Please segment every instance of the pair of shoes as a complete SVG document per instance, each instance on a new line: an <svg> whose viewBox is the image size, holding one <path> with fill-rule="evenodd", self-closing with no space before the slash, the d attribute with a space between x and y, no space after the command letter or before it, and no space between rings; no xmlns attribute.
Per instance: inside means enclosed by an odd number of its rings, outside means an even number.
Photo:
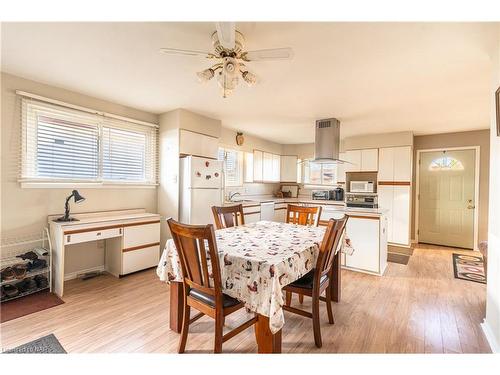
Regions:
<svg viewBox="0 0 500 375"><path fill-rule="evenodd" d="M12 267L7 267L3 269L2 269L0 274L1 280L2 281L6 281L15 279L15 275L14 271Z"/></svg>
<svg viewBox="0 0 500 375"><path fill-rule="evenodd" d="M19 293L19 291L15 285L9 284L5 284L7 285L2 286L2 297L5 299L12 298L18 295Z"/></svg>
<svg viewBox="0 0 500 375"><path fill-rule="evenodd" d="M27 269L28 271L32 271L37 269L41 269L47 267L47 261L43 259L36 259L27 263Z"/></svg>
<svg viewBox="0 0 500 375"><path fill-rule="evenodd" d="M33 260L38 259L38 255L35 252L31 251L27 251L29 252L15 256L24 260L28 259L31 260Z"/></svg>
<svg viewBox="0 0 500 375"><path fill-rule="evenodd" d="M37 289L37 283L34 279L30 278L27 278L22 281L16 284L15 286L19 291L19 292L23 293L31 291Z"/></svg>
<svg viewBox="0 0 500 375"><path fill-rule="evenodd" d="M1 279L2 281L6 281L16 279L22 279L26 276L27 268L26 264L21 263L8 267L2 269L1 274Z"/></svg>
<svg viewBox="0 0 500 375"><path fill-rule="evenodd" d="M46 276L42 275L36 275L34 278L35 281L39 289L40 288L44 288L48 287L48 280Z"/></svg>

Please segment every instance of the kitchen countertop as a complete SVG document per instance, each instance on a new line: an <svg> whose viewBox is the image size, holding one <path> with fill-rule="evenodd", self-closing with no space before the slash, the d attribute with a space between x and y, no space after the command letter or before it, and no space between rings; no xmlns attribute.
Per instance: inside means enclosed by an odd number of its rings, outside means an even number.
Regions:
<svg viewBox="0 0 500 375"><path fill-rule="evenodd" d="M261 203L272 202L276 204L294 203L313 204L320 205L329 207L323 207L323 210L343 212L348 215L351 214L367 214L375 216L383 215L388 212L388 209L380 208L362 208L346 207L344 202L323 200L313 200L307 197L289 198L278 198L265 196L267 197L256 197L246 198L240 201L226 201L223 205L228 206L240 203L245 207L252 207L260 205Z"/></svg>

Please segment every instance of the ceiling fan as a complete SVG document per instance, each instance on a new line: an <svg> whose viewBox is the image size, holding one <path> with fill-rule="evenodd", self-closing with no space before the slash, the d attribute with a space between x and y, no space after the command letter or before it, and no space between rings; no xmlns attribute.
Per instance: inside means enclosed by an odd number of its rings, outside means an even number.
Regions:
<svg viewBox="0 0 500 375"><path fill-rule="evenodd" d="M294 51L290 48L280 48L245 51L244 46L245 39L242 33L236 30L234 22L218 22L216 25L216 31L211 35L214 52L208 52L170 48L160 48L161 52L171 55L198 56L204 57L210 59L216 59L217 63L206 69L197 73L200 82L207 82L216 76L217 81L222 91L223 98L226 98L235 88L238 85L240 76L250 87L257 82L257 76L248 70L246 63L256 61L282 60L291 59Z"/></svg>

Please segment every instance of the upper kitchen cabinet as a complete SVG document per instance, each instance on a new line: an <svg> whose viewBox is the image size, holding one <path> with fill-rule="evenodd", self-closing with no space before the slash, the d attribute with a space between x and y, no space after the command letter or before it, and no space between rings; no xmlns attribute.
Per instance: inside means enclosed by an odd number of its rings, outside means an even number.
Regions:
<svg viewBox="0 0 500 375"><path fill-rule="evenodd" d="M218 138L210 136L181 129L180 131L179 152L180 154L197 156L217 159L218 153L218 146L219 142Z"/></svg>
<svg viewBox="0 0 500 375"><path fill-rule="evenodd" d="M282 155L280 165L280 182L286 182L297 183L297 167L298 157L295 155Z"/></svg>
<svg viewBox="0 0 500 375"><path fill-rule="evenodd" d="M412 178L412 149L410 145L401 147L379 148L379 158L378 181L393 181L410 182Z"/></svg>
<svg viewBox="0 0 500 375"><path fill-rule="evenodd" d="M339 154L339 159L348 162L343 164L338 164L337 168L338 182L346 182L346 172L376 172L378 169L378 149L364 149L362 150L350 150Z"/></svg>

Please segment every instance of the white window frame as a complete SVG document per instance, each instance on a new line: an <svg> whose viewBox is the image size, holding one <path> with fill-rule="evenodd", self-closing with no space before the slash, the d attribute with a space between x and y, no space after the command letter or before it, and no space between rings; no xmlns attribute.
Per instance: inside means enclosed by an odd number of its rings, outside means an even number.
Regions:
<svg viewBox="0 0 500 375"><path fill-rule="evenodd" d="M21 110L22 144L21 151L22 155L18 181L22 188L114 188L129 188L133 187L142 188L155 188L158 184L158 125L147 123L81 107L27 93L16 91L22 100ZM96 126L98 130L98 148L97 152L98 164L98 179L78 179L54 177L39 177L35 175L36 153L30 151L37 142L36 131L36 125L29 126L27 113L30 105L36 105L42 108L46 106L48 114L50 108L55 109L69 119L75 116L74 123L82 122L79 115L91 120L91 125ZM145 159L149 160L147 175L151 178L147 180L103 180L103 171L102 128L107 127L114 128L113 122L117 124L128 124L137 130L143 128L145 133L152 134L147 141ZM33 110L43 112L43 108Z"/></svg>
<svg viewBox="0 0 500 375"><path fill-rule="evenodd" d="M298 161L301 166L300 171L301 169L300 182L307 188L313 188L318 187L320 188L336 186L338 185L338 165L335 165L335 173L334 180L331 184L315 183L311 183L310 181L306 182L306 176L310 177L310 169L307 172L306 169L310 168L310 165L313 159L303 159ZM323 164L317 164L321 166L321 170L320 174L321 178L321 182L323 182Z"/></svg>
<svg viewBox="0 0 500 375"><path fill-rule="evenodd" d="M242 151L231 147L227 147L223 145L219 145L219 150L223 150L224 154L223 166L224 176L224 187L242 187L244 180L244 169L243 165L244 161L244 155ZM236 152L238 157L237 158L237 165L236 163L238 174L238 181L235 183L228 183L226 176L226 155L227 151Z"/></svg>

